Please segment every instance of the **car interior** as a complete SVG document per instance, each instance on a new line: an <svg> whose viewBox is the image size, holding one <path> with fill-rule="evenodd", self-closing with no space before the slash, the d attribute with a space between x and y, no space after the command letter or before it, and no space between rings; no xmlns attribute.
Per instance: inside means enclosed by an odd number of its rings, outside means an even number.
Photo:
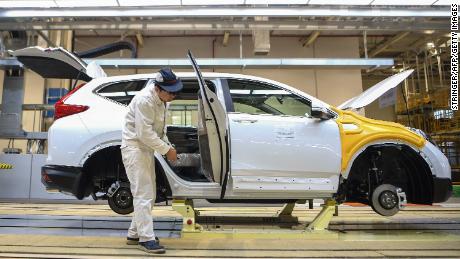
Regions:
<svg viewBox="0 0 460 259"><path fill-rule="evenodd" d="M199 121L202 117L201 114L202 108L199 101L200 100L198 80L183 80L183 89L170 104L170 116L167 120L168 127L167 132L168 139L176 148L178 155L178 160L175 162L167 162L178 176L185 180L195 182L209 182L214 181L211 168L211 164L206 130ZM211 81L205 81L209 88L215 92L215 86Z"/></svg>
<svg viewBox="0 0 460 259"><path fill-rule="evenodd" d="M214 181L211 168L211 164L206 129L199 127L202 108L200 108L200 98L198 80L182 80L184 88L171 103L169 109L170 116L167 120L168 127L167 134L169 141L175 146L179 159L175 162L167 162L178 176L185 180L193 182L209 182ZM215 91L215 85L211 82L206 80L206 83L211 90Z"/></svg>

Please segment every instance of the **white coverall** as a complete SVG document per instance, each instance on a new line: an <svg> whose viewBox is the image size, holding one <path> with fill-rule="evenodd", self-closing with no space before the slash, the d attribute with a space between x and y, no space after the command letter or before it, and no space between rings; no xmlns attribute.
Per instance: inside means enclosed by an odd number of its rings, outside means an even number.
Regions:
<svg viewBox="0 0 460 259"><path fill-rule="evenodd" d="M139 242L144 242L154 240L155 236L153 228L153 219L151 213L156 197L156 188L154 154L155 151L164 155L170 150L170 144L166 136L166 118L167 106L156 94L154 84L149 84L134 97L128 107L128 111L125 117L122 133L122 140L121 151L123 161L130 184L131 190L133 197L134 213L131 224L128 231L128 237L135 238L139 238Z"/></svg>

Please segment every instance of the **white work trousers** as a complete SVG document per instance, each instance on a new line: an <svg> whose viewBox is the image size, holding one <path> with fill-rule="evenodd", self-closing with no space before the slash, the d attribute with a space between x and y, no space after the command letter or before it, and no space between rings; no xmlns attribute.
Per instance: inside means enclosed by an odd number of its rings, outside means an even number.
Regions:
<svg viewBox="0 0 460 259"><path fill-rule="evenodd" d="M144 242L154 240L155 236L153 228L153 220L151 212L156 198L156 186L155 167L153 155L153 152L144 150L137 147L129 146L121 148L122 158L130 184L131 191L133 196L134 213L131 224L128 231L128 237L135 238L139 238L139 242Z"/></svg>

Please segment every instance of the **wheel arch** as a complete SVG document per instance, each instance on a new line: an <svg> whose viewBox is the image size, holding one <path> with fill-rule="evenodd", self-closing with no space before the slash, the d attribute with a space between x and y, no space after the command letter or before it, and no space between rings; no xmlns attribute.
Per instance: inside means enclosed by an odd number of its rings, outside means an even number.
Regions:
<svg viewBox="0 0 460 259"><path fill-rule="evenodd" d="M406 192L408 202L423 204L432 204L434 192L433 187L433 176L430 163L420 150L407 143L397 142L381 142L370 144L362 148L353 155L353 161L350 161L348 169L342 174L343 180L341 184L341 191L345 192L346 200L365 202L362 196L349 195L357 190L352 189L358 189L362 192L366 191L362 186L358 188L357 182L366 182L368 189L367 197L372 194L372 182L367 174L375 167L380 170L383 177L382 183L390 183L400 187ZM379 158L378 166L372 165L375 154Z"/></svg>
<svg viewBox="0 0 460 259"><path fill-rule="evenodd" d="M392 140L381 140L377 141L371 142L363 146L356 151L351 157L347 164L347 165L346 169L341 172L341 176L345 179L347 179L355 162L357 158L370 148L374 147L378 147L386 145L403 146L408 147L414 151L414 152L421 153L421 149L418 148L412 144L408 143L409 142L404 142ZM429 166L431 163L426 156L422 155L421 156L425 161Z"/></svg>
<svg viewBox="0 0 460 259"><path fill-rule="evenodd" d="M93 192L101 191L105 192L106 189L110 187L113 182L118 180L130 182L127 177L123 162L120 147L122 143L116 142L111 142L109 143L99 145L90 150L85 157L82 168L82 178L86 180L86 182L81 182L79 185L94 185L91 187ZM167 197L160 197L166 195L169 197L171 194L171 190L170 185L163 169L157 158L155 158L155 167L157 191L157 202L162 201ZM86 187L81 186L82 190Z"/></svg>

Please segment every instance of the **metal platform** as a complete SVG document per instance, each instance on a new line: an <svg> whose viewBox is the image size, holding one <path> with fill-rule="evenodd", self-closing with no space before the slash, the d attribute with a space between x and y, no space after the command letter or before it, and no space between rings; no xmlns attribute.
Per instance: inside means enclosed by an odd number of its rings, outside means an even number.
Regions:
<svg viewBox="0 0 460 259"><path fill-rule="evenodd" d="M313 220L320 210L319 205L310 211L307 205L296 205L292 214L298 219L298 223L267 220L280 213L282 207L199 207L200 217L198 222L208 234L202 235L181 235L182 217L169 206L156 206L153 211L156 233L168 250L164 256L186 258L244 257L249 258L265 257L280 258L325 257L458 257L460 253L460 203L437 206L410 206L395 216L389 218L376 215L368 206L351 205L339 205L339 216L332 218L329 227L331 235L308 235L302 234L306 225ZM71 258L89 258L144 257L146 254L132 246L125 245L126 230L129 224L130 216L120 216L110 211L108 205L62 204L34 204L0 203L0 258L36 258L40 257Z"/></svg>

